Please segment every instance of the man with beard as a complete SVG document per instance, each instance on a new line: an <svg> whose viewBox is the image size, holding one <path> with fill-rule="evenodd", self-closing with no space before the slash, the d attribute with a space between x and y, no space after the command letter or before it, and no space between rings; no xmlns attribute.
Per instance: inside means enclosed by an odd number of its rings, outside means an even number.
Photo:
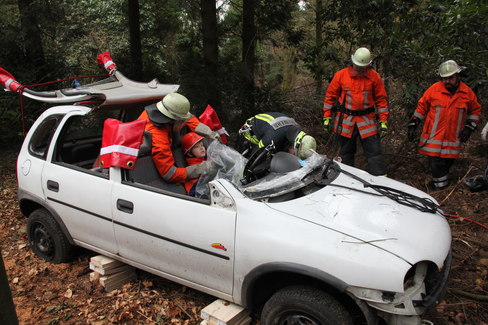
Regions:
<svg viewBox="0 0 488 325"><path fill-rule="evenodd" d="M418 106L408 124L408 137L410 141L414 140L416 127L423 121L423 128L420 138L418 152L427 155L432 175L432 180L429 184L430 190L440 190L445 188L449 185L448 176L449 171L455 159L459 157L462 143L466 142L477 126L480 119L481 107L473 90L460 80L459 73L466 68L459 65L454 60L449 60L439 65L438 72L442 80L429 87L418 102Z"/></svg>

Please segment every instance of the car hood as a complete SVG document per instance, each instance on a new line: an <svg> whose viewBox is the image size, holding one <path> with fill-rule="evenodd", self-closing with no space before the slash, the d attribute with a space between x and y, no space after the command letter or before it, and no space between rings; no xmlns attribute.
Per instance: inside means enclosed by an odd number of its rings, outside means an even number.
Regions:
<svg viewBox="0 0 488 325"><path fill-rule="evenodd" d="M412 264L425 260L434 261L440 268L450 249L451 239L450 228L445 218L438 213L424 212L412 207L401 204L392 199L382 195L370 187L365 187L361 179L373 185L378 185L407 193L436 202L434 198L425 193L403 183L384 177L373 176L361 170L344 165L338 164L342 170L335 180L320 190L290 201L275 203L266 203L271 208L344 234L344 241L360 245L369 244L387 251Z"/></svg>

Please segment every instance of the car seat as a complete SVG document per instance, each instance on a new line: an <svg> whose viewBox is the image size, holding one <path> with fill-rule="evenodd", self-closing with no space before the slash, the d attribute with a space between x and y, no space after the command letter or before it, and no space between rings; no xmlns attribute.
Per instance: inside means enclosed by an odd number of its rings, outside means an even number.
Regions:
<svg viewBox="0 0 488 325"><path fill-rule="evenodd" d="M160 175L154 163L151 155L152 147L152 134L148 131L144 131L143 142L140 147L138 157L135 168L132 170L127 170L127 180L130 182L143 184L160 189L172 192L186 195L186 192L182 184L179 185L165 181Z"/></svg>

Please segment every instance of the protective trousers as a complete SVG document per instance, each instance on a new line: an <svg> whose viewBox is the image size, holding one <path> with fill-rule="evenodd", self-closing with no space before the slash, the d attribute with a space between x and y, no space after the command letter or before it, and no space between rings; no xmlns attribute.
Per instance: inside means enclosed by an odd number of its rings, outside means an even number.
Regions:
<svg viewBox="0 0 488 325"><path fill-rule="evenodd" d="M428 156L428 160L431 171L433 182L434 187L440 189L444 188L448 186L448 174L450 169L454 162L455 158L445 158Z"/></svg>
<svg viewBox="0 0 488 325"><path fill-rule="evenodd" d="M354 166L354 158L356 151L356 142L359 137L363 150L363 151L368 163L370 173L375 176L386 175L386 164L381 151L380 136L377 134L362 139L359 136L359 132L357 127L355 127L351 138L341 136L339 137L340 153L340 157L342 158L342 162L350 166Z"/></svg>

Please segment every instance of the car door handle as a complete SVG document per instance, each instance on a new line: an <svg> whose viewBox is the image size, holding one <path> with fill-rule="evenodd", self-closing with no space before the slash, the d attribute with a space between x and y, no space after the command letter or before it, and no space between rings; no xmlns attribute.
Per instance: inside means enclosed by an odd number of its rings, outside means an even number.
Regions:
<svg viewBox="0 0 488 325"><path fill-rule="evenodd" d="M59 192L59 183L51 180L48 180L47 183L47 189L54 192Z"/></svg>
<svg viewBox="0 0 488 325"><path fill-rule="evenodd" d="M134 204L132 202L121 199L118 199L117 202L117 209L123 212L131 214L133 213Z"/></svg>

